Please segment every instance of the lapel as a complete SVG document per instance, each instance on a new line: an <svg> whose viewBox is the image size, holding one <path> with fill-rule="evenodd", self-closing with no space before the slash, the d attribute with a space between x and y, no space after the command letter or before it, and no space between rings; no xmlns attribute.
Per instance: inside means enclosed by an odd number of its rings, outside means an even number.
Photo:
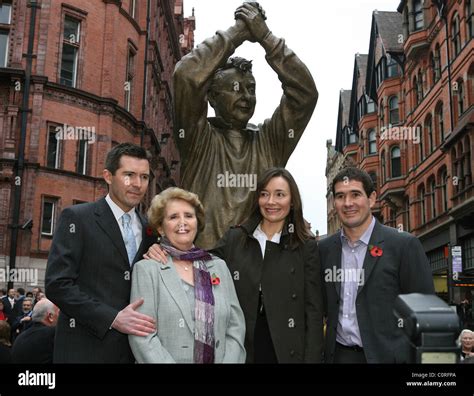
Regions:
<svg viewBox="0 0 474 396"><path fill-rule="evenodd" d="M130 269L128 257L124 241L118 224L114 216L112 211L104 198L103 198L96 202L95 209L96 221L99 226L110 239L113 244L117 249L120 253L127 268Z"/></svg>
<svg viewBox="0 0 474 396"><path fill-rule="evenodd" d="M369 243L363 264L363 268L364 282L359 285L357 293L358 295L366 284L377 262L380 257L373 257L370 253L370 245L379 247L383 250L384 239L382 226L376 219L376 221Z"/></svg>
<svg viewBox="0 0 474 396"><path fill-rule="evenodd" d="M341 232L340 230L335 234L334 245L335 243L334 249L331 249L330 254L330 259L327 261L330 263L335 263L336 270L336 274L340 272L341 266L342 249L341 236ZM339 281L335 281L337 282L333 282L338 296L340 296L341 282ZM337 276L336 279L338 279Z"/></svg>
<svg viewBox="0 0 474 396"><path fill-rule="evenodd" d="M166 264L160 264L160 274L163 282L169 293L175 302L178 306L191 332L194 332L194 324L192 320L191 313L191 308L190 306L184 290L181 284L181 279L172 261L171 256L168 256L168 260Z"/></svg>

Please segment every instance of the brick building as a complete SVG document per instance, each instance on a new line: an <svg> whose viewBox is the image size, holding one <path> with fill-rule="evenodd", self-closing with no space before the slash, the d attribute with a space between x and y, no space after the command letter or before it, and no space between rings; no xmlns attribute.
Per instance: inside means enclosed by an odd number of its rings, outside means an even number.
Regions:
<svg viewBox="0 0 474 396"><path fill-rule="evenodd" d="M179 155L172 139L172 72L177 61L193 47L195 22L194 17L183 18L183 0L36 0L2 1L0 8L0 191L0 268L6 268L11 254L16 253L16 268L38 268L39 284L43 283L46 261L56 221L62 209L73 204L93 201L107 194L102 177L106 153L116 144L126 142L142 144L153 158L151 183L146 201L168 186L179 183Z"/></svg>
<svg viewBox="0 0 474 396"><path fill-rule="evenodd" d="M335 148L341 155L343 165L349 157L359 166L369 172L376 183L378 198L376 216L385 224L412 233L420 238L431 264L437 292L451 302L458 303L467 296L472 301L474 266L474 192L472 178L474 167L471 153L474 147L474 53L472 0L457 1L403 0L395 12L374 11L367 60L364 70L364 59L361 54L356 60L359 70L354 73L349 120L346 128L338 128ZM462 268L452 267L451 249L460 245L462 252ZM328 222L333 216L328 205Z"/></svg>

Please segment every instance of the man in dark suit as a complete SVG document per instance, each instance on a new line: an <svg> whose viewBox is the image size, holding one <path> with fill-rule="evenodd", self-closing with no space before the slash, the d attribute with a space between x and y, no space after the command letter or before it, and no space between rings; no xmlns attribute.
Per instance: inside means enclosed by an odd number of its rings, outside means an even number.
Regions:
<svg viewBox="0 0 474 396"><path fill-rule="evenodd" d="M15 297L15 291L13 288L8 290L7 295L2 298L4 306L4 312L7 317L7 320L10 326L15 322L17 316L20 315L22 305L18 303L17 299Z"/></svg>
<svg viewBox="0 0 474 396"><path fill-rule="evenodd" d="M12 362L20 364L49 364L53 363L53 356L55 329L58 320L59 310L57 306L47 299L44 298L34 306L32 317L32 322L31 326L20 334L15 341L11 350Z"/></svg>
<svg viewBox="0 0 474 396"><path fill-rule="evenodd" d="M147 191L149 180L149 163L145 149L125 142L115 147L108 153L103 176L109 187L109 195L95 202L77 205L64 209L61 214L50 251L46 273L46 294L61 310L56 333L54 357L54 363L133 363L134 359L128 343L127 334L144 336L155 331L155 321L150 317L139 313L135 309L143 303L143 298L129 304L131 284L131 274L133 263L141 259L143 254L154 241L146 231L146 221L136 209Z"/></svg>
<svg viewBox="0 0 474 396"><path fill-rule="evenodd" d="M401 327L393 313L394 301L399 294L416 293L434 294L434 288L430 267L422 246L418 239L410 234L380 224L371 214L371 210L376 200L376 194L370 176L365 172L356 168L348 167L339 172L333 180L332 189L335 209L342 224L342 229L319 243L319 248L325 294L327 317L325 351L325 358L327 363L401 363L410 361L410 347Z"/></svg>

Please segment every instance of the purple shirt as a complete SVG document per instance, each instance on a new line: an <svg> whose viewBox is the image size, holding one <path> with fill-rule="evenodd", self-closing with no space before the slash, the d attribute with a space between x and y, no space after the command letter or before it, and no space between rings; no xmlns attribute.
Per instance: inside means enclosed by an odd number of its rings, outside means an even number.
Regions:
<svg viewBox="0 0 474 396"><path fill-rule="evenodd" d="M363 347L358 324L356 310L356 301L359 284L364 281L363 265L371 235L373 231L376 220L372 215L372 220L369 226L357 242L351 243L349 239L344 235L344 231L341 227L341 241L342 245L341 264L342 276L340 302L336 341L341 344L349 346L356 345Z"/></svg>

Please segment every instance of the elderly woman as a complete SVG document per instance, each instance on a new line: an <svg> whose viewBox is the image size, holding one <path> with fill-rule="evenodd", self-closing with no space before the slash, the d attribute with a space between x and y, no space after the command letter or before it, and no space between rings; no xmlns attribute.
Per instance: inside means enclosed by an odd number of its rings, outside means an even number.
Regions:
<svg viewBox="0 0 474 396"><path fill-rule="evenodd" d="M150 226L160 234L162 248L168 253L167 262L163 264L153 260L142 260L134 265L132 280L131 302L143 296L145 302L137 310L154 318L157 324L157 332L144 337L128 336L133 354L139 363L244 363L246 354L244 348L245 320L237 298L232 278L224 261L192 245L198 233L204 228L204 210L196 194L177 188L169 188L153 198L148 214Z"/></svg>
<svg viewBox="0 0 474 396"><path fill-rule="evenodd" d="M474 357L474 353L473 349L474 343L474 332L468 329L464 329L461 333L458 340L458 344L460 344L461 348L461 360L468 358Z"/></svg>

